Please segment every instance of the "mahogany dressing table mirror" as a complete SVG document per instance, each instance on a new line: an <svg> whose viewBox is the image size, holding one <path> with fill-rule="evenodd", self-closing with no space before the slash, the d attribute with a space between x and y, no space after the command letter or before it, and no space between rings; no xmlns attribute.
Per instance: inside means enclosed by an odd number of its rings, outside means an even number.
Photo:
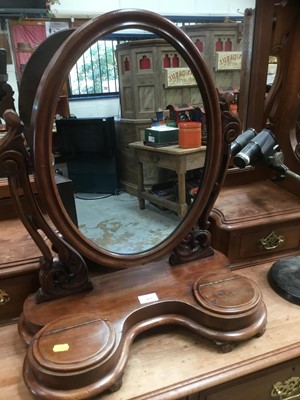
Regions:
<svg viewBox="0 0 300 400"><path fill-rule="evenodd" d="M40 288L37 293L29 296L25 302L19 325L20 334L29 346L24 365L24 379L31 392L39 398L66 399L82 399L92 397L107 390L115 390L120 387L132 341L140 333L161 325L180 325L214 341L224 351L230 351L235 343L263 334L266 323L266 311L260 290L252 281L230 271L228 258L211 247L208 217L224 180L230 155L230 143L239 133L239 124L232 114L221 109L217 92L201 55L186 34L166 19L154 13L140 10L117 10L93 19L76 30L69 30L59 33L40 47L32 58L31 66L45 49L52 49L44 60L41 70L33 77L31 93L26 90L31 72L25 70L23 88L20 92L20 117L10 109L3 114L9 131L0 149L1 163L8 176L12 196L19 211L20 218L42 252L40 267ZM184 59L194 76L203 100L208 133L203 180L193 205L178 227L158 245L148 250L133 254L113 253L98 247L84 236L73 223L64 208L55 186L52 159L51 134L57 98L71 68L82 53L99 38L120 29L143 29L160 36L172 45ZM91 278L85 260L93 260L105 273ZM28 174L33 171L41 202L37 202L28 183ZM20 186L26 198L25 207L19 206ZM32 108L26 105L26 92L32 103ZM24 141L24 134L29 145L29 153Z"/></svg>

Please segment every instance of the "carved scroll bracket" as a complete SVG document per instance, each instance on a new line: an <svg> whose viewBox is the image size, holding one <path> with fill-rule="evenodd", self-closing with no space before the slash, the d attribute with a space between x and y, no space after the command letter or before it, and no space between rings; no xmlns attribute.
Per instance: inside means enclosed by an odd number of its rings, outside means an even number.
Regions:
<svg viewBox="0 0 300 400"><path fill-rule="evenodd" d="M169 261L171 265L175 265L195 260L213 255L214 253L213 249L210 247L211 241L211 236L209 232L205 230L202 230L198 227L194 227L191 231L181 243L175 248L170 257Z"/></svg>
<svg viewBox="0 0 300 400"><path fill-rule="evenodd" d="M29 177L31 168L31 158L26 148L26 144L23 133L23 126L19 117L14 110L6 110L3 114L7 129L7 133L0 143L0 164L5 173L7 174L11 198L21 220L43 255L40 260L40 288L36 296L37 303L90 289L92 286L89 276L87 267L81 255L65 241L57 231L47 222L47 218L42 212L32 190ZM52 248L47 241L52 243Z"/></svg>

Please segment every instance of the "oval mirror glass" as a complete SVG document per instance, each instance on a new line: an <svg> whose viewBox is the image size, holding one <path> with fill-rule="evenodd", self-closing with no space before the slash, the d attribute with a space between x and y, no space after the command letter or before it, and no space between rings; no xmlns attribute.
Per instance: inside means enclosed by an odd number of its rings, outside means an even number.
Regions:
<svg viewBox="0 0 300 400"><path fill-rule="evenodd" d="M102 77L111 70L120 78L108 82L120 92L122 109L121 116L100 117L85 108L73 107L71 101L67 117L56 113L52 147L54 154L57 187L67 211L84 236L101 248L120 254L132 254L149 250L167 238L179 226L193 204L202 178L205 159L206 137L205 114L201 95L194 77L184 60L176 49L164 40L149 32L134 30L137 39L118 44L116 40L98 40L79 58L69 73L70 89L74 95L84 93L90 95L99 89L94 86L97 81L103 91L107 82ZM192 129L179 131L179 124L185 124ZM64 187L70 187L70 195L66 196ZM102 54L109 55L113 51L110 59ZM75 200L72 205L73 191ZM132 109L134 103L134 119Z"/></svg>
<svg viewBox="0 0 300 400"><path fill-rule="evenodd" d="M34 102L31 124L33 131L33 139L34 167L37 185L51 219L64 238L78 251L92 261L109 266L124 267L151 260L169 252L178 244L202 216L207 207L219 169L222 147L216 144L222 142L221 136L220 113L216 91L207 68L198 50L187 35L169 21L154 13L131 10L121 10L100 16L90 21L70 34L62 43L51 59L40 80ZM119 214L114 222L112 212L101 208L98 214L105 217L96 221L93 215L88 215L92 203L99 200L88 200L76 199L84 202L80 210L77 204L77 215L79 215L79 230L67 211L57 187L52 162L52 149L53 123L56 111L57 100L71 70L81 55L102 37L125 28L130 29L141 29L158 36L169 46L167 52L172 52L182 59L184 67L189 70L195 82L192 86L195 94L200 92L205 118L207 137L204 156L195 150L194 161L183 170L177 167L173 169L179 181L184 176L187 170L196 170L198 174L196 189L197 194L184 209L169 210L164 204L152 204L151 198L140 194L145 191L141 181L141 174L136 173L138 182L136 196L128 191L122 194L117 187L118 193L113 195L119 203L112 209L119 211L126 201L136 214L136 225L147 223L140 228L135 228L136 234L134 240L126 227L121 234L128 243L137 243L136 247L127 245L127 250L118 245L120 238L116 233L125 217ZM144 146L145 137L139 136L136 141L126 143L125 148L132 153L135 172L141 167L141 159L148 161L141 152L136 142ZM147 210L142 208L145 201L157 216L161 227L153 228L147 221L155 219L145 217ZM160 147L148 147L153 157L150 161L159 164L163 156ZM97 235L88 234L89 227L86 217L93 221L92 229L98 229ZM146 239L150 236L151 231L155 231L156 238L154 242ZM146 67L150 61L145 60L143 51L139 62L145 61ZM158 167L165 167L170 156ZM90 142L89 147L95 147L94 142ZM117 160L121 163L126 164L126 160ZM169 215L166 219L166 207ZM164 80L160 85L167 85ZM154 181L151 188L158 182ZM169 222L162 222L163 218ZM176 159L176 154L171 156ZM113 199L109 197L109 203Z"/></svg>

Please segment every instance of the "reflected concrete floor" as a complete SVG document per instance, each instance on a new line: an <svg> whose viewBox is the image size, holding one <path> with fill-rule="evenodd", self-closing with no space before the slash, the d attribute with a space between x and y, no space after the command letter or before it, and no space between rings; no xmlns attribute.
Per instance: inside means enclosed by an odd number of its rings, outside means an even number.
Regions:
<svg viewBox="0 0 300 400"><path fill-rule="evenodd" d="M141 252L153 247L159 243L172 233L176 227L180 224L181 220L175 213L169 210L164 211L146 201L146 209L140 210L137 198L124 192L117 195L106 195L77 193L75 199L78 222L78 227L85 236L101 247L115 253L129 254Z"/></svg>

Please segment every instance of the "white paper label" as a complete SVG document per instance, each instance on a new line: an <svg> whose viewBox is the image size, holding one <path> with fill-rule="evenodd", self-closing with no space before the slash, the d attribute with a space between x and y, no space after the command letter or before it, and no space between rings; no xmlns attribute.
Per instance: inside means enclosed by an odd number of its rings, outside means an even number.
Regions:
<svg viewBox="0 0 300 400"><path fill-rule="evenodd" d="M158 297L156 293L149 293L149 294L138 296L138 297L140 304L144 304L152 302L158 301Z"/></svg>
<svg viewBox="0 0 300 400"><path fill-rule="evenodd" d="M53 352L64 352L69 350L69 344L65 343L63 344L57 344L53 346Z"/></svg>

